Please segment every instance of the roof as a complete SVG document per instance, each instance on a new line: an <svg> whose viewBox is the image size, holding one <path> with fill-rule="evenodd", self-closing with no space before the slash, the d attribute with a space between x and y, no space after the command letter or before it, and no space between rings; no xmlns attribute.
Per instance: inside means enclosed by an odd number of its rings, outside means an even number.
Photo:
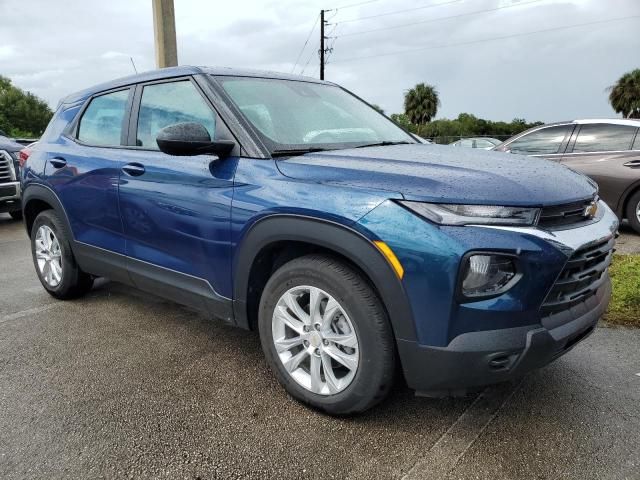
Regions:
<svg viewBox="0 0 640 480"><path fill-rule="evenodd" d="M120 78L91 87L71 94L64 98L60 103L70 104L82 101L88 97L98 92L104 91L126 86L137 83L189 75L206 74L224 76L237 76L263 78L273 78L289 80L303 80L308 82L323 83L332 83L322 81L314 78L277 72L245 69L238 69L226 67L186 66L179 66L154 70Z"/></svg>
<svg viewBox="0 0 640 480"><path fill-rule="evenodd" d="M606 123L610 124L625 125L631 126L640 127L640 119L623 119L617 118L619 119L582 119L576 120L572 123L583 124Z"/></svg>

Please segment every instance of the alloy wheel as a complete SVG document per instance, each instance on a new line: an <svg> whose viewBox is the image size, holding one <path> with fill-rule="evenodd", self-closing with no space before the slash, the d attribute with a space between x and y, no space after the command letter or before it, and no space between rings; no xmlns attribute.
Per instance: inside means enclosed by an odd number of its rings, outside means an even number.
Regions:
<svg viewBox="0 0 640 480"><path fill-rule="evenodd" d="M39 272L42 278L48 286L54 288L58 286L62 280L62 273L63 275L61 252L60 244L53 230L47 225L41 225L37 231L35 241L35 254Z"/></svg>
<svg viewBox="0 0 640 480"><path fill-rule="evenodd" d="M297 286L285 292L278 301L274 310L272 320L272 336L275 348L279 358L288 374L302 387L314 393L322 395L332 395L343 391L354 380L359 364L359 347L357 333L348 315L338 301L325 291L313 286Z"/></svg>

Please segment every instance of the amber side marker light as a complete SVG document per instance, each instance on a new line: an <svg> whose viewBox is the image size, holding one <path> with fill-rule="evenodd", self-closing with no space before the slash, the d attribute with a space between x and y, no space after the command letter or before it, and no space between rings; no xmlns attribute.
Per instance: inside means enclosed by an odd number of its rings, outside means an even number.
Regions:
<svg viewBox="0 0 640 480"><path fill-rule="evenodd" d="M392 267L397 275L399 279L402 279L404 274L404 270L400 262L394 253L391 249L385 242L381 241L375 241L373 242L379 250L384 256Z"/></svg>

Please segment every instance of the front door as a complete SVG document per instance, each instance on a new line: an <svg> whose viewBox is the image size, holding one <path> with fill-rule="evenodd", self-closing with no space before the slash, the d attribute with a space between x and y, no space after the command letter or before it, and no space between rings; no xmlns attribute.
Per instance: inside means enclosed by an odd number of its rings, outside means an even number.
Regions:
<svg viewBox="0 0 640 480"><path fill-rule="evenodd" d="M186 304L203 307L218 316L229 317L228 300L231 296L230 251L230 229L233 182L237 158L219 159L211 155L185 156L171 156L159 151L156 141L157 133L166 126L183 122L197 122L203 124L213 139L216 135L217 116L192 80L188 78L168 82L145 84L137 87L132 117L131 139L135 139L135 143L127 152L127 162L121 170L119 196L129 273L136 286Z"/></svg>

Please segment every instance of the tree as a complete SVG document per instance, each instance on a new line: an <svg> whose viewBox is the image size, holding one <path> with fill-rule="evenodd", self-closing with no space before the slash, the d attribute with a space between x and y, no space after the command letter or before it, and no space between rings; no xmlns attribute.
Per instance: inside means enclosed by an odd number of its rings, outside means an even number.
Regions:
<svg viewBox="0 0 640 480"><path fill-rule="evenodd" d="M609 87L609 100L616 113L621 113L626 118L640 118L640 69L636 69L623 75L613 86Z"/></svg>
<svg viewBox="0 0 640 480"><path fill-rule="evenodd" d="M45 102L31 93L22 90L12 85L11 80L0 75L0 129L6 132L11 136L22 137L38 137L42 134L51 118L53 113Z"/></svg>
<svg viewBox="0 0 640 480"><path fill-rule="evenodd" d="M385 113L384 111L379 105L375 104L371 104L371 108L372 106L375 110L384 115Z"/></svg>
<svg viewBox="0 0 640 480"><path fill-rule="evenodd" d="M437 90L434 86L421 83L405 93L404 103L405 113L411 122L418 126L418 132L420 132L422 126L427 124L436 115L440 102Z"/></svg>

